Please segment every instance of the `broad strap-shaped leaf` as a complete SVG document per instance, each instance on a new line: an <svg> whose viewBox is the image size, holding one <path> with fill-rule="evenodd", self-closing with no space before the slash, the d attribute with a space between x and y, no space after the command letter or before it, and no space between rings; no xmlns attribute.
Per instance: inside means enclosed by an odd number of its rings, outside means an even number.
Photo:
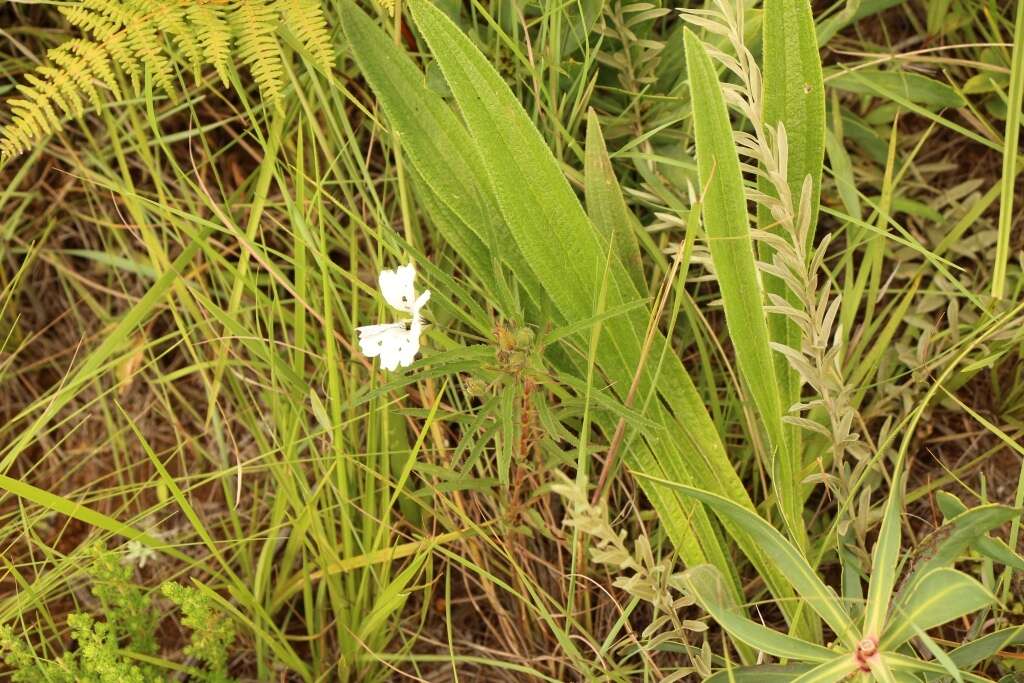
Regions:
<svg viewBox="0 0 1024 683"><path fill-rule="evenodd" d="M880 638L889 610L889 606L896 581L896 574L901 542L902 490L902 480L898 474L893 480L883 517L880 532L872 553L872 568L865 611L864 635L868 637Z"/></svg>
<svg viewBox="0 0 1024 683"><path fill-rule="evenodd" d="M342 27L352 47L352 53L363 74L372 87L391 125L399 135L403 151L415 167L414 177L422 184L420 193L443 236L466 260L483 282L493 285L495 275L492 263L494 257L507 262L515 269L522 270L528 268L499 214L480 159L467 131L448 105L425 85L423 74L378 25L350 1L338 4ZM533 278L520 276L520 282L538 302L541 295Z"/></svg>
<svg viewBox="0 0 1024 683"><path fill-rule="evenodd" d="M787 134L787 181L794 206L799 206L804 179L811 177L810 220L811 230L808 238L813 241L817 219L825 143L825 105L822 67L809 0L765 0L763 17L763 121L770 126L783 125ZM782 409L786 411L800 400L801 381L798 374L782 354L775 354L774 361ZM796 324L786 316L775 314L768 318L770 339L790 348L801 348L801 334ZM774 275L763 274L766 291L796 303L795 295L784 281ZM757 216L759 229L775 232L783 230L782 226L774 226L775 220L766 206L759 204ZM798 426L787 425L787 435L795 449L799 449L800 435ZM770 263L773 251L764 241L758 245L761 259ZM776 194L768 178L759 179L759 191L771 195Z"/></svg>
<svg viewBox="0 0 1024 683"><path fill-rule="evenodd" d="M752 397L768 434L774 453L772 475L785 520L792 535L802 544L805 536L801 517L802 503L798 494L800 470L788 447L782 420L782 410L763 302L764 297L758 277L748 219L742 175L721 85L705 47L693 32L687 29L684 38L694 122L696 151L703 201L703 218L715 271L721 293L729 335L733 345L744 384Z"/></svg>
<svg viewBox="0 0 1024 683"><path fill-rule="evenodd" d="M757 650L785 659L812 662L824 662L834 658L835 652L821 646L775 631L734 612L724 587L723 579L717 569L709 565L702 565L689 569L682 578L692 594L718 624L736 639Z"/></svg>
<svg viewBox="0 0 1024 683"><path fill-rule="evenodd" d="M882 658L890 669L897 675L904 673L917 676L933 674L939 676L949 677L949 673L944 667L937 663L893 652L887 651L880 654ZM960 675L965 682L978 683L992 683L991 679L961 670Z"/></svg>
<svg viewBox="0 0 1024 683"><path fill-rule="evenodd" d="M763 79L763 118L766 124L774 126L781 122L787 131L788 143L788 157L787 178L794 201L798 201L806 176L812 177L811 226L816 222L824 157L825 105L822 65L816 39L810 0L766 0L764 4L763 25L763 48L764 56Z"/></svg>
<svg viewBox="0 0 1024 683"><path fill-rule="evenodd" d="M844 653L827 662L820 664L803 674L792 679L792 683L834 683L845 680L849 674L858 669L857 663L851 653Z"/></svg>
<svg viewBox="0 0 1024 683"><path fill-rule="evenodd" d="M593 314L594 301L603 279L606 260L601 239L587 218L560 168L543 139L504 81L472 43L441 11L426 2L411 2L413 14L458 103L473 145L478 151L501 213L505 218L515 242L551 299L570 321ZM623 287L620 280L624 273L612 264L607 305L612 306L627 300L630 287Z"/></svg>
<svg viewBox="0 0 1024 683"><path fill-rule="evenodd" d="M708 505L724 520L728 520L740 526L758 541L764 551L773 558L777 565L809 607L815 611L832 629L844 644L852 649L858 640L857 631L834 591L824 584L797 548L771 525L755 513L736 504L716 494L689 486L663 480L654 480L659 484L671 487ZM647 478L641 473L636 473L639 478Z"/></svg>
<svg viewBox="0 0 1024 683"><path fill-rule="evenodd" d="M585 195L587 212L595 227L602 232L637 287L642 292L645 288L639 244L635 233L637 220L627 206L609 158L597 115L592 109L588 112L584 172Z"/></svg>
<svg viewBox="0 0 1024 683"><path fill-rule="evenodd" d="M915 628L925 631L981 609L995 602L996 598L991 592L976 580L960 571L946 567L932 570L920 580L895 609L880 645L881 649L894 650L915 634Z"/></svg>
<svg viewBox="0 0 1024 683"><path fill-rule="evenodd" d="M875 657L868 660L868 665L870 669L873 680L879 683L899 683L896 676L887 661L881 657Z"/></svg>
<svg viewBox="0 0 1024 683"><path fill-rule="evenodd" d="M894 676L896 683L921 683L921 679L916 675L907 672L895 671Z"/></svg>

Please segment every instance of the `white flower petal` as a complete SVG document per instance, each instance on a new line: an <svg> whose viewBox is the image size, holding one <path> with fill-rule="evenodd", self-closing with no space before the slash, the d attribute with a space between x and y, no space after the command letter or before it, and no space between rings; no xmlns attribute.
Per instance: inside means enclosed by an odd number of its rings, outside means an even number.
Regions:
<svg viewBox="0 0 1024 683"><path fill-rule="evenodd" d="M405 338L400 341L394 351L394 357L398 365L404 367L408 367L415 361L415 357L419 351L420 345L419 339L420 333L418 326L414 326L408 332Z"/></svg>
<svg viewBox="0 0 1024 683"><path fill-rule="evenodd" d="M414 317L418 317L418 311L424 307L429 300L431 296L430 290L424 290L415 300L410 312L414 314Z"/></svg>
<svg viewBox="0 0 1024 683"><path fill-rule="evenodd" d="M359 335L359 344L361 352L368 357L375 357L391 351L397 345L398 335L406 334L407 328L405 323L400 322L396 323L362 326L356 329Z"/></svg>
<svg viewBox="0 0 1024 683"><path fill-rule="evenodd" d="M383 369L393 371L400 367L408 367L413 363L420 348L420 336L422 332L422 323L418 319L396 323L358 327L360 351L368 357L379 357Z"/></svg>
<svg viewBox="0 0 1024 683"><path fill-rule="evenodd" d="M392 270L382 270L379 276L379 286L382 294L389 305L398 310L411 313L416 302L414 283L416 272L412 263Z"/></svg>

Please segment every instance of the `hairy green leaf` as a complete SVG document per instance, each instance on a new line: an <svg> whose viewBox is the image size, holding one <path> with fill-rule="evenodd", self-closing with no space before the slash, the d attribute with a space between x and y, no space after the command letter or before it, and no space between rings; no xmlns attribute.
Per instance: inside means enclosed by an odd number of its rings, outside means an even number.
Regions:
<svg viewBox="0 0 1024 683"><path fill-rule="evenodd" d="M612 167L596 113L590 109L587 118L586 149L585 154L585 193L587 212L595 227L601 231L641 292L645 288L640 251L635 232L638 228L637 220L627 206Z"/></svg>
<svg viewBox="0 0 1024 683"><path fill-rule="evenodd" d="M642 297L620 263L606 258L608 245L589 220L545 142L500 75L451 20L427 2L411 1L412 12L457 101L470 137L479 154L498 207L530 269L565 324L594 316L596 293L607 287L607 308L614 308ZM672 412L666 412L655 401L650 410L673 432L685 438L664 438L658 434L646 434L624 453L631 467L678 481L700 481L752 510L750 500L730 463L701 398L677 356L667 350L665 339L657 334L650 355L661 360L659 377L655 378L650 363L639 374L638 395L649 395L656 388ZM735 576L735 566L729 561L705 513L670 491L648 489L669 535L688 564L697 564L710 560L727 575ZM598 364L622 399L641 365L641 335L646 326L646 317L638 312L606 320L598 347ZM729 531L763 574L776 596L787 593L785 580L751 538L734 528Z"/></svg>

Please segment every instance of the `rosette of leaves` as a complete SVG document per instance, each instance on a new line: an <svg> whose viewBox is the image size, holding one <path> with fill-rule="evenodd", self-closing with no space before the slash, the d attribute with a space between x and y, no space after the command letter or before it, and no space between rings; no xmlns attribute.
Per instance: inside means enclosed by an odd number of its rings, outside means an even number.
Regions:
<svg viewBox="0 0 1024 683"><path fill-rule="evenodd" d="M993 680L973 672L977 665L1011 644L1024 644L1024 626L1004 627L946 652L927 631L989 608L998 603L996 596L978 580L953 567L971 548L1013 570L1024 563L1019 555L987 533L1020 516L1019 509L993 504L967 508L951 495L941 497L946 521L919 544L920 550L906 559L904 577L897 587L900 563L902 497L896 484L887 502L879 534L873 549L866 594L862 591L865 578L856 567L844 566L842 597L824 583L794 544L761 517L717 495L681 485L672 485L713 508L719 516L747 529L777 561L807 610L816 613L835 635L835 641L815 643L770 628L741 614L729 599L718 570L706 565L688 569L682 580L691 595L734 640L778 659L780 663L738 667L727 664L707 680L740 683L834 683L850 680L908 683L924 681L980 682Z"/></svg>

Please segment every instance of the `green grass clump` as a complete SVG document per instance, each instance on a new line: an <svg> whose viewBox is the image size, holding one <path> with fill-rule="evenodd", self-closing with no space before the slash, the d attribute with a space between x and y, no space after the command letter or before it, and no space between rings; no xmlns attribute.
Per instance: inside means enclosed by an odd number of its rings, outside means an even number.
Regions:
<svg viewBox="0 0 1024 683"><path fill-rule="evenodd" d="M84 0L0 5L0 650L0 675L16 680L377 681L1011 681L1020 669L1024 428L1024 248L1019 221L1023 4L1007 0L617 2L246 0L191 2ZM391 373L359 351L360 328L414 315L384 300L378 275L410 262L430 299L416 324L377 334L421 334L415 363Z"/></svg>

